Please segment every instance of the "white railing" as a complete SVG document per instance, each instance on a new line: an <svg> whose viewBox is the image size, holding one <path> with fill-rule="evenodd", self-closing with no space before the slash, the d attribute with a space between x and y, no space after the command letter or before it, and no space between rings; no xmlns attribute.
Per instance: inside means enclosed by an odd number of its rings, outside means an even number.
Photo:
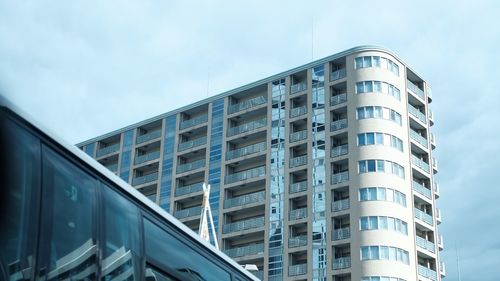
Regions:
<svg viewBox="0 0 500 281"><path fill-rule="evenodd" d="M254 244L245 246L237 247L224 250L225 254L232 258L241 257L251 255L260 254L264 253L264 244L262 243L257 243L259 244Z"/></svg>
<svg viewBox="0 0 500 281"><path fill-rule="evenodd" d="M414 165L428 173L430 172L430 169L429 164L424 161L416 156L412 154L412 161L411 161Z"/></svg>
<svg viewBox="0 0 500 281"><path fill-rule="evenodd" d="M426 138L425 138L417 132L410 128L410 135L411 139L415 140L416 142L420 144L426 148L428 147L428 142Z"/></svg>
<svg viewBox="0 0 500 281"><path fill-rule="evenodd" d="M418 273L419 275L434 281L437 280L437 275L436 271L433 270L429 268L419 264L418 267Z"/></svg>
<svg viewBox="0 0 500 281"><path fill-rule="evenodd" d="M419 219L432 226L433 224L433 220L432 216L426 213L419 209L415 208L415 218Z"/></svg>
<svg viewBox="0 0 500 281"><path fill-rule="evenodd" d="M288 247L290 248L299 247L307 245L307 235L302 235L298 236L289 238L288 243Z"/></svg>
<svg viewBox="0 0 500 281"><path fill-rule="evenodd" d="M425 114L421 112L416 108L414 107L410 104L408 104L408 107L409 113L415 117L423 123L426 124L426 119Z"/></svg>
<svg viewBox="0 0 500 281"><path fill-rule="evenodd" d="M307 89L307 84L302 82L300 83L299 83L291 85L290 89L290 93L292 94L303 91Z"/></svg>
<svg viewBox="0 0 500 281"><path fill-rule="evenodd" d="M435 252L435 245L433 242L426 240L426 239L419 236L416 236L416 243L419 247L427 250L433 253Z"/></svg>
<svg viewBox="0 0 500 281"><path fill-rule="evenodd" d="M344 210L349 209L350 205L349 197L345 199L334 201L332 203L332 211L335 212L336 212Z"/></svg>
<svg viewBox="0 0 500 281"><path fill-rule="evenodd" d="M346 69L344 68L333 71L333 72L330 73L330 81L333 81L346 77Z"/></svg>

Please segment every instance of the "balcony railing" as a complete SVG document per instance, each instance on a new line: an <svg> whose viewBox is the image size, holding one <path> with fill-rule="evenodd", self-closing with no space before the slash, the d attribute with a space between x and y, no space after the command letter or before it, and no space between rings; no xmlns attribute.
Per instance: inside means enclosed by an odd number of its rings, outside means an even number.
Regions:
<svg viewBox="0 0 500 281"><path fill-rule="evenodd" d="M180 143L179 142L178 148L178 152L182 151L196 147L206 144L207 140L207 137L205 136L196 139Z"/></svg>
<svg viewBox="0 0 500 281"><path fill-rule="evenodd" d="M292 133L290 133L290 143L300 141L306 139L307 139L307 130L301 130L303 131L299 131Z"/></svg>
<svg viewBox="0 0 500 281"><path fill-rule="evenodd" d="M419 219L432 226L433 224L433 220L432 216L424 212L419 209L415 208L415 218Z"/></svg>
<svg viewBox="0 0 500 281"><path fill-rule="evenodd" d="M427 188L421 184L415 181L413 181L412 186L413 186L413 190L420 194L421 194L426 197L430 199L432 199L432 194L431 190Z"/></svg>
<svg viewBox="0 0 500 281"><path fill-rule="evenodd" d="M331 131L335 131L347 128L348 126L348 124L347 119L342 119L335 121L331 122L331 128L330 126Z"/></svg>
<svg viewBox="0 0 500 281"><path fill-rule="evenodd" d="M426 148L428 148L428 140L421 135L417 132L411 129L410 130L410 135L411 139L412 139Z"/></svg>
<svg viewBox="0 0 500 281"><path fill-rule="evenodd" d="M307 107L305 104L304 106L296 107L291 109L290 114L290 118L298 117L299 116L303 115L307 113Z"/></svg>
<svg viewBox="0 0 500 281"><path fill-rule="evenodd" d="M190 185L184 186L183 186L176 188L175 194L176 196L180 196L193 193L196 192L202 191L203 189L203 182L198 182L200 183L195 183Z"/></svg>
<svg viewBox="0 0 500 281"><path fill-rule="evenodd" d="M288 247L291 248L299 247L307 245L307 235L302 235L298 236L289 238L288 243Z"/></svg>
<svg viewBox="0 0 500 281"><path fill-rule="evenodd" d="M302 155L297 157L292 158L288 161L290 161L289 166L291 168L302 166L307 164L307 158L308 160L307 153L306 155Z"/></svg>
<svg viewBox="0 0 500 281"><path fill-rule="evenodd" d="M265 166L261 166L261 167L254 168L232 174L227 175L225 178L225 183L228 184L236 182L250 179L259 177L264 176L266 172L265 170Z"/></svg>
<svg viewBox="0 0 500 281"><path fill-rule="evenodd" d="M337 184L348 181L349 179L349 171L345 171L341 172L332 174L331 179L331 184Z"/></svg>
<svg viewBox="0 0 500 281"><path fill-rule="evenodd" d="M188 120L185 120L180 123L180 128L181 130L184 129L198 125L205 123L208 121L208 115L204 114L206 115L201 115Z"/></svg>
<svg viewBox="0 0 500 281"><path fill-rule="evenodd" d="M441 212L439 208L435 208L435 214L437 223L440 224L442 220Z"/></svg>
<svg viewBox="0 0 500 281"><path fill-rule="evenodd" d="M446 277L446 270L444 262L441 261L439 264L440 275L444 277L445 275Z"/></svg>
<svg viewBox="0 0 500 281"><path fill-rule="evenodd" d="M290 93L292 94L303 91L307 89L307 84L302 82L300 83L298 83L291 85L290 89Z"/></svg>
<svg viewBox="0 0 500 281"><path fill-rule="evenodd" d="M144 155L136 156L134 160L134 163L135 165L140 164L149 161L157 159L160 157L160 151L156 151Z"/></svg>
<svg viewBox="0 0 500 281"><path fill-rule="evenodd" d="M205 165L205 159L200 159L195 161L183 164L178 165L176 170L177 174L183 173L189 171L204 167Z"/></svg>
<svg viewBox="0 0 500 281"><path fill-rule="evenodd" d="M411 161L414 165L428 173L430 172L430 168L428 163L427 163L421 159L414 155L412 155L412 161Z"/></svg>
<svg viewBox="0 0 500 281"><path fill-rule="evenodd" d="M290 184L289 191L290 194L300 192L307 190L307 181L300 181L302 182L298 182Z"/></svg>
<svg viewBox="0 0 500 281"><path fill-rule="evenodd" d="M136 140L136 144L144 143L145 142L155 139L160 138L161 134L161 130L157 130L138 136L137 136Z"/></svg>
<svg viewBox="0 0 500 281"><path fill-rule="evenodd" d="M419 236L416 236L416 243L419 247L427 250L433 253L435 252L435 245L433 242L426 240L426 239Z"/></svg>
<svg viewBox="0 0 500 281"><path fill-rule="evenodd" d="M438 242L438 244L437 242L439 248L442 250L444 247L444 240L443 235L439 234L437 236Z"/></svg>
<svg viewBox="0 0 500 281"><path fill-rule="evenodd" d="M440 195L440 191L438 183L434 181L433 183L433 187L436 198L437 199Z"/></svg>
<svg viewBox="0 0 500 281"><path fill-rule="evenodd" d="M332 235L332 239L335 240L340 240L350 238L350 227L343 227L345 228L333 229Z"/></svg>
<svg viewBox="0 0 500 281"><path fill-rule="evenodd" d="M433 170L437 171L438 169L438 165L437 158L436 160L433 156L432 161L432 166Z"/></svg>
<svg viewBox="0 0 500 281"><path fill-rule="evenodd" d="M266 118L261 118L263 119L252 121L239 125L235 127L232 127L228 129L228 137L232 136L255 130L266 126L267 122Z"/></svg>
<svg viewBox="0 0 500 281"><path fill-rule="evenodd" d="M295 220L302 219L307 217L307 208L298 208L300 209L291 210L289 213L289 219L290 221Z"/></svg>
<svg viewBox="0 0 500 281"><path fill-rule="evenodd" d="M228 113L231 114L254 107L267 103L267 98L264 96L259 96L236 104L230 105L228 109Z"/></svg>
<svg viewBox="0 0 500 281"><path fill-rule="evenodd" d="M343 144L338 146L332 147L331 152L331 157L337 157L348 154L348 144Z"/></svg>
<svg viewBox="0 0 500 281"><path fill-rule="evenodd" d="M223 226L223 233L228 233L233 232L250 229L262 227L264 226L264 217L255 217L257 218L253 218L225 224Z"/></svg>
<svg viewBox="0 0 500 281"><path fill-rule="evenodd" d="M293 276L302 275L307 273L307 263L303 263L305 264L298 264L289 266L288 271L288 276Z"/></svg>
<svg viewBox="0 0 500 281"><path fill-rule="evenodd" d="M175 211L174 216L179 219L196 216L201 215L201 210L202 210L201 206L198 206L194 207Z"/></svg>
<svg viewBox="0 0 500 281"><path fill-rule="evenodd" d="M431 131L430 136L430 140L431 144L433 147L433 149L436 145L436 140L435 136Z"/></svg>
<svg viewBox="0 0 500 281"><path fill-rule="evenodd" d="M234 258L264 253L264 244L262 243L257 243L259 244L254 244L240 247L232 248L224 250L224 253L229 256L229 257Z"/></svg>
<svg viewBox="0 0 500 281"><path fill-rule="evenodd" d="M132 185L138 185L154 181L158 179L158 172L155 172L147 175L136 177L132 179Z"/></svg>
<svg viewBox="0 0 500 281"><path fill-rule="evenodd" d="M423 123L425 124L426 123L426 119L425 114L424 114L410 104L408 104L408 107L409 113L418 119Z"/></svg>
<svg viewBox="0 0 500 281"><path fill-rule="evenodd" d="M265 199L265 191L259 191L261 192L257 192L240 196L231 198L224 200L224 208L230 208L232 207L245 205L258 202L263 202Z"/></svg>
<svg viewBox="0 0 500 281"><path fill-rule="evenodd" d="M260 142L262 143L258 143L243 147L229 151L226 154L226 160L229 160L248 155L264 151L266 150L266 142Z"/></svg>
<svg viewBox="0 0 500 281"><path fill-rule="evenodd" d="M409 80L407 80L407 88L414 93L420 98L423 100L425 100L425 96L424 91L419 88L418 87L418 86L414 84L414 83Z"/></svg>
<svg viewBox="0 0 500 281"><path fill-rule="evenodd" d="M330 81L333 81L346 77L346 69L344 68L340 69L339 69L330 73Z"/></svg>
<svg viewBox="0 0 500 281"><path fill-rule="evenodd" d="M333 268L334 270L338 270L348 268L352 267L351 266L351 257L343 257L339 258L335 258L333 261Z"/></svg>
<svg viewBox="0 0 500 281"><path fill-rule="evenodd" d="M335 212L336 212L344 210L349 209L350 205L349 197L345 199L334 201L332 203L332 211Z"/></svg>
<svg viewBox="0 0 500 281"><path fill-rule="evenodd" d="M434 116L433 112L429 107L428 112L428 118L431 123L432 123L431 126L434 122Z"/></svg>
<svg viewBox="0 0 500 281"><path fill-rule="evenodd" d="M437 280L437 272L429 268L419 264L418 267L418 273L419 275L434 281Z"/></svg>
<svg viewBox="0 0 500 281"><path fill-rule="evenodd" d="M105 155L110 154L119 150L120 148L120 143L117 143L100 149L96 151L96 157L100 157Z"/></svg>
<svg viewBox="0 0 500 281"><path fill-rule="evenodd" d="M330 105L333 106L344 103L347 101L347 93L342 93L331 97L330 101Z"/></svg>

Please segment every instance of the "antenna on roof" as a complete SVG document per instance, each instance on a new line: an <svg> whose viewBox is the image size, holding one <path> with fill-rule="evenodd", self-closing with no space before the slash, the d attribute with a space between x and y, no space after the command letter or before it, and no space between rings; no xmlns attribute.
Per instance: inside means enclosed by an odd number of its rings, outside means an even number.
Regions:
<svg viewBox="0 0 500 281"><path fill-rule="evenodd" d="M460 262L459 253L458 248L456 242L455 243L455 249L456 257L457 269L458 277L458 281L461 281L461 277Z"/></svg>

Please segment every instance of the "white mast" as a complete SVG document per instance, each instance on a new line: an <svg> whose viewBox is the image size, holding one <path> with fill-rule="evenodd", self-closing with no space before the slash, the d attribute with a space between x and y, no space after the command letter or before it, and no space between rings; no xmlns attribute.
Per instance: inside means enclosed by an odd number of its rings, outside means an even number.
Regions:
<svg viewBox="0 0 500 281"><path fill-rule="evenodd" d="M199 234L202 239L210 243L210 236L208 227L208 223L210 223L212 235L216 248L219 249L217 238L215 231L214 223L209 200L210 190L210 185L203 184L203 195L202 208L199 229Z"/></svg>

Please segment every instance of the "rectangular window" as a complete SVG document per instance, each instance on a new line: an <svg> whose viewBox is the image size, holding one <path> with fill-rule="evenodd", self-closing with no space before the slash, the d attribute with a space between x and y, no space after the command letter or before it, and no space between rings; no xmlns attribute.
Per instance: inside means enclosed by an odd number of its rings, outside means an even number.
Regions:
<svg viewBox="0 0 500 281"><path fill-rule="evenodd" d="M356 93L362 93L366 92L364 90L364 82L357 82L356 85Z"/></svg>
<svg viewBox="0 0 500 281"><path fill-rule="evenodd" d="M360 220L360 230L368 230L369 228L368 218L366 217L361 217Z"/></svg>
<svg viewBox="0 0 500 281"><path fill-rule="evenodd" d="M364 63L364 67L372 67L371 57L369 56L365 56L367 57L363 57Z"/></svg>
<svg viewBox="0 0 500 281"><path fill-rule="evenodd" d="M369 219L369 229L378 229L378 217L376 216L372 216L368 217Z"/></svg>
<svg viewBox="0 0 500 281"><path fill-rule="evenodd" d="M367 172L375 172L376 170L375 164L375 160L367 160Z"/></svg>
<svg viewBox="0 0 500 281"><path fill-rule="evenodd" d="M373 92L373 88L372 81L365 81L365 89L364 89L365 91L363 92L369 92L367 93Z"/></svg>
<svg viewBox="0 0 500 281"><path fill-rule="evenodd" d="M372 187L374 188L370 188L368 189L369 195L369 200L377 200L377 188L376 188Z"/></svg>
<svg viewBox="0 0 500 281"><path fill-rule="evenodd" d="M378 56L374 56L373 59L373 66L378 67L380 67L381 63L380 60L381 62L381 58Z"/></svg>
<svg viewBox="0 0 500 281"><path fill-rule="evenodd" d="M385 161L383 160L379 160L375 161L377 162L377 171L380 172L384 172L385 170Z"/></svg>
<svg viewBox="0 0 500 281"><path fill-rule="evenodd" d="M387 230L388 228L388 217L382 216L380 217L379 218L379 228L382 229Z"/></svg>
<svg viewBox="0 0 500 281"><path fill-rule="evenodd" d="M383 146L384 142L384 134L380 133L376 133L376 139L375 143L378 144L382 144Z"/></svg>
<svg viewBox="0 0 500 281"><path fill-rule="evenodd" d="M374 133L366 133L367 143L367 145L371 145L375 144Z"/></svg>
<svg viewBox="0 0 500 281"><path fill-rule="evenodd" d="M363 57L359 57L355 58L355 67L356 69L363 68Z"/></svg>
<svg viewBox="0 0 500 281"><path fill-rule="evenodd" d="M366 141L365 134L358 134L358 145L361 146L366 145Z"/></svg>
<svg viewBox="0 0 500 281"><path fill-rule="evenodd" d="M386 188L377 188L377 199L380 200L386 200Z"/></svg>
<svg viewBox="0 0 500 281"><path fill-rule="evenodd" d="M373 84L373 92L382 92L382 82L380 81L374 81Z"/></svg>

